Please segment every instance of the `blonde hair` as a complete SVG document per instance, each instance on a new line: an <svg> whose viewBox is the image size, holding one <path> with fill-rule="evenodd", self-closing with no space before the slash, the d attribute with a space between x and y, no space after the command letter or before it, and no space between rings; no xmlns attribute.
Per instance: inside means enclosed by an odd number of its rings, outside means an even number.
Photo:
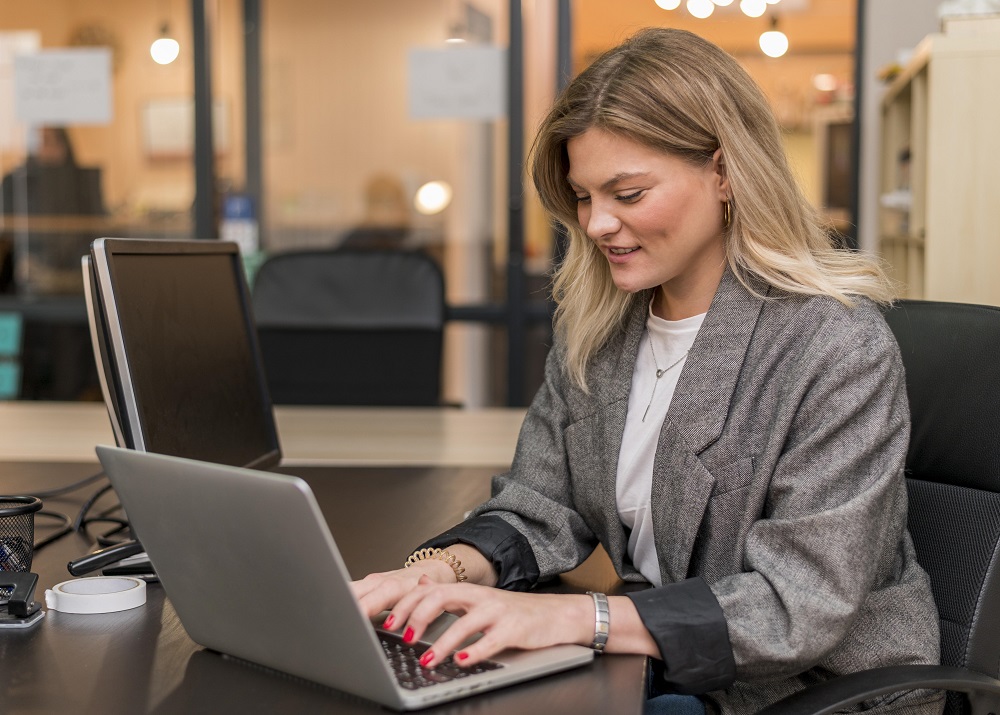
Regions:
<svg viewBox="0 0 1000 715"><path fill-rule="evenodd" d="M702 166L721 148L730 190L731 219L724 236L728 266L746 288L759 296L758 281L790 293L828 295L849 306L857 295L885 303L892 300L892 288L878 262L870 256L836 247L818 214L803 196L787 162L778 125L762 91L736 61L717 46L689 32L673 29L646 29L606 53L570 83L543 121L531 152L532 175L544 208L568 229L569 243L566 255L553 277L553 296L557 304L555 329L565 344L567 371L584 390L587 363L619 327L642 293L626 294L615 286L606 260L578 223L576 198L568 183L567 140L595 127Z"/></svg>

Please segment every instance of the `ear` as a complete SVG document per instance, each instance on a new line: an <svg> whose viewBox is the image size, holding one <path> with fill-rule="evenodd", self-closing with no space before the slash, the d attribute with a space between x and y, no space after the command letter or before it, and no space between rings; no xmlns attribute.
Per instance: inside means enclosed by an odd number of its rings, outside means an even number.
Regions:
<svg viewBox="0 0 1000 715"><path fill-rule="evenodd" d="M722 151L721 147L714 152L712 159L712 166L719 194L719 198L720 202L725 202L730 200L731 196L729 188L729 182L727 168Z"/></svg>

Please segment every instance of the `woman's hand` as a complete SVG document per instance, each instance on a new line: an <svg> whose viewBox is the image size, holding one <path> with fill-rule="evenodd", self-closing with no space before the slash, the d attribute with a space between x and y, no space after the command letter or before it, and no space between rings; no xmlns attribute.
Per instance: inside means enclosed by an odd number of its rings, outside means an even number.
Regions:
<svg viewBox="0 0 1000 715"><path fill-rule="evenodd" d="M411 566L393 571L370 574L361 580L352 582L351 586L355 596L358 600L364 613L370 618L393 607L404 595L412 591L423 577L428 583L434 582L442 584L456 583L455 573L450 566L440 560L425 560Z"/></svg>
<svg viewBox="0 0 1000 715"><path fill-rule="evenodd" d="M354 593L367 617L392 609L383 626L386 630L401 631L406 642L419 640L433 621L446 610L459 617L438 638L423 656L422 665L432 668L474 636L482 632L481 638L455 654L455 662L461 666L471 666L508 648L533 649L568 643L590 645L594 636L595 616L593 599L590 595L522 593L496 589L497 575L491 564L479 551L467 545L455 544L447 549L463 563L468 582L458 583L453 568L440 559L427 559L394 571L373 574L351 584ZM606 652L633 653L662 657L654 640L643 624L631 600L622 596L609 597L611 627Z"/></svg>
<svg viewBox="0 0 1000 715"><path fill-rule="evenodd" d="M421 665L430 668L438 664L467 640L478 633L484 634L478 641L455 653L455 662L462 667L471 666L508 648L533 649L564 643L591 644L594 632L594 608L590 595L519 593L465 583L441 583L428 574L422 574L406 593L398 599L383 627L393 630L403 629L403 640L408 642L419 640L431 623L445 611L459 616L431 646L421 658Z"/></svg>
<svg viewBox="0 0 1000 715"><path fill-rule="evenodd" d="M456 571L442 559L424 559L404 568L393 571L370 574L360 581L352 582L352 589L366 615L370 618L395 606L400 599L415 588L421 576L426 576L432 582L443 584L456 584ZM465 570L465 575L470 583L492 586L497 583L497 575L491 563L476 548L463 544L454 544L446 550L458 559Z"/></svg>

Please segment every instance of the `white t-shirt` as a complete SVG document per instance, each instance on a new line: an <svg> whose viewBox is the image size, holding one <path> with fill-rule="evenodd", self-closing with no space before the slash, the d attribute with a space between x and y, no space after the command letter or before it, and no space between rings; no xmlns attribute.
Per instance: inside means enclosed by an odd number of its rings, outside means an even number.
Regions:
<svg viewBox="0 0 1000 715"><path fill-rule="evenodd" d="M641 339L633 374L624 433L618 461L616 487L617 508L621 521L631 530L627 550L634 566L652 585L662 585L654 539L650 504L654 456L660 432L688 351L691 347L706 314L669 322L650 313L647 320L647 330ZM656 378L657 368L665 371L660 378Z"/></svg>

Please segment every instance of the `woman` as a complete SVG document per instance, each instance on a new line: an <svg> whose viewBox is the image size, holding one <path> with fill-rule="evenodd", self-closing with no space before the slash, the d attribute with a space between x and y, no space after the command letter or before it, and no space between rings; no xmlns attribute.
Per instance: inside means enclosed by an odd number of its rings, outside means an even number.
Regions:
<svg viewBox="0 0 1000 715"><path fill-rule="evenodd" d="M473 664L505 647L533 648L564 642L598 645L594 611L602 596L520 594L542 579L575 568L600 541L624 581L649 581L651 588L611 599L607 652L643 653L655 658L657 690L700 696L684 702L659 699L654 705L747 714L821 679L881 665L937 662L939 647L937 617L926 575L917 564L907 530L903 467L910 428L899 351L875 304L891 297L878 266L860 254L836 249L798 189L784 158L779 129L759 88L730 56L689 32L647 29L601 57L566 89L542 125L533 153L533 178L547 210L568 228L571 246L554 282L557 340L548 358L545 381L525 418L511 471L494 480L493 497L462 523L414 554L411 568L368 576L354 587L363 607L370 615L391 607L386 625L415 640L442 610L463 614L433 645L424 663L432 668L473 632L483 638L454 655L459 664ZM882 712L937 713L943 696L918 690L865 704Z"/></svg>

